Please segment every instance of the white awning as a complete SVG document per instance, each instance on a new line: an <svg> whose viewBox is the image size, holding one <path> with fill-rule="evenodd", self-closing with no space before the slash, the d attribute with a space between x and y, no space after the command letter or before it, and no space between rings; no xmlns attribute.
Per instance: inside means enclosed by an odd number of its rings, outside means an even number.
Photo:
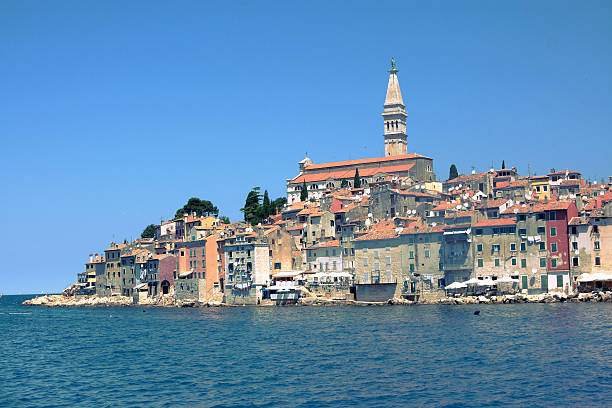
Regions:
<svg viewBox="0 0 612 408"><path fill-rule="evenodd" d="M273 275L272 274L272 278L291 277L295 277L304 273L304 271L282 271L284 272L279 272Z"/></svg>
<svg viewBox="0 0 612 408"><path fill-rule="evenodd" d="M607 272L600 272L596 273L588 273L582 274L577 278L578 282L584 282L605 281L612 281L612 274L611 272L605 273Z"/></svg>
<svg viewBox="0 0 612 408"><path fill-rule="evenodd" d="M148 286L148 283L142 283L137 285L132 289L134 289L138 290L146 286Z"/></svg>
<svg viewBox="0 0 612 408"><path fill-rule="evenodd" d="M454 282L444 288L448 290L453 289L467 288L467 284L460 282Z"/></svg>
<svg viewBox="0 0 612 408"><path fill-rule="evenodd" d="M192 272L194 271L186 271L188 272L184 272L179 274L179 278L183 278L188 276L194 273Z"/></svg>
<svg viewBox="0 0 612 408"><path fill-rule="evenodd" d="M445 235L464 234L468 234L470 233L470 229L465 229L467 230L460 230L450 231L446 231L442 234Z"/></svg>

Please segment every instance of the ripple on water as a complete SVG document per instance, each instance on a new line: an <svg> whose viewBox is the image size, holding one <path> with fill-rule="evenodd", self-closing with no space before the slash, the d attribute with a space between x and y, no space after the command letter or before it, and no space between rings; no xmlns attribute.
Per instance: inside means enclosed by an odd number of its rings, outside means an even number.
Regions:
<svg viewBox="0 0 612 408"><path fill-rule="evenodd" d="M25 310L16 299L6 296L0 302L0 349L4 351L0 379L0 407L78 406L152 406L211 407L294 406L298 407L393 406L453 407L476 406L606 406L612 383L612 353L608 345L612 329L611 304L500 305L479 307L481 316L473 316L474 308L430 306L417 307L243 308L178 310L125 308L72 308L52 309L29 307L32 316L11 316L6 313Z"/></svg>

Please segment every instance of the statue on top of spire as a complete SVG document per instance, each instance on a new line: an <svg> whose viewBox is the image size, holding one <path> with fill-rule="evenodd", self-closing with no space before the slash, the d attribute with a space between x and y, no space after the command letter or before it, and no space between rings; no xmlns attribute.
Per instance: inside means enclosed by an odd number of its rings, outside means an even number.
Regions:
<svg viewBox="0 0 612 408"><path fill-rule="evenodd" d="M392 69L396 69L395 61L393 57L392 57L391 61Z"/></svg>

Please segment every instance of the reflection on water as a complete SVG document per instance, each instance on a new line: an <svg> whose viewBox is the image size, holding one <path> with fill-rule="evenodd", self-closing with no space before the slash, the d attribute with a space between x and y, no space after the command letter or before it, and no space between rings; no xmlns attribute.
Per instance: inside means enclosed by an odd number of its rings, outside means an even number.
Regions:
<svg viewBox="0 0 612 408"><path fill-rule="evenodd" d="M4 353L0 374L0 406L204 406L450 406L606 406L611 386L612 353L608 344L612 330L612 304L538 304L446 306L221 308L185 309L121 308L65 308L20 307L21 297L5 296L0 301L0 348ZM6 313L33 311L32 316Z"/></svg>

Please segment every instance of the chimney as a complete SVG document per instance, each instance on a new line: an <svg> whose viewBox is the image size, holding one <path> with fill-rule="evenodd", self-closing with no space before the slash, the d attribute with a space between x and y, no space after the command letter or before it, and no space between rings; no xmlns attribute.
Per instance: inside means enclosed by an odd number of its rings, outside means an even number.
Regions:
<svg viewBox="0 0 612 408"><path fill-rule="evenodd" d="M93 262L93 254L90 253L89 256L89 262Z"/></svg>

